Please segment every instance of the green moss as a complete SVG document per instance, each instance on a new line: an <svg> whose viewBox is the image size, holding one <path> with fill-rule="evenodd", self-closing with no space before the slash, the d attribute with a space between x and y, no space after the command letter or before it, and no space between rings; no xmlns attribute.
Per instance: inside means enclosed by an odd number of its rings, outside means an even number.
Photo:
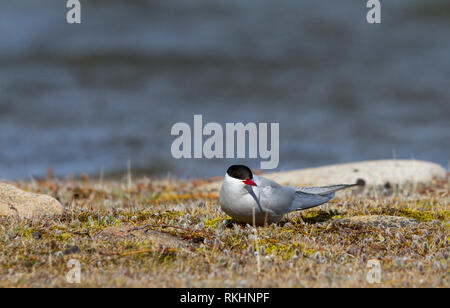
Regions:
<svg viewBox="0 0 450 308"><path fill-rule="evenodd" d="M113 219L110 223L109 225L111 226L118 227L122 226L123 224L123 222L121 220L117 219Z"/></svg>
<svg viewBox="0 0 450 308"><path fill-rule="evenodd" d="M282 226L280 226L280 229L276 232L282 237L289 237L295 235L296 232L298 232L294 229ZM264 235L268 234L265 232L263 232Z"/></svg>
<svg viewBox="0 0 450 308"><path fill-rule="evenodd" d="M221 217L217 218L208 220L205 221L205 226L206 228L211 227L213 229L215 229L217 225L218 224L225 219L222 218Z"/></svg>
<svg viewBox="0 0 450 308"><path fill-rule="evenodd" d="M87 212L83 212L85 213L80 213L77 218L80 222L84 223L88 222L89 218L91 218L92 214Z"/></svg>
<svg viewBox="0 0 450 308"><path fill-rule="evenodd" d="M58 235L57 239L60 241L66 241L71 238L71 234L67 233L63 233L59 235Z"/></svg>
<svg viewBox="0 0 450 308"><path fill-rule="evenodd" d="M428 199L424 199L422 200L418 200L416 203L417 206L423 208L431 210L433 206L433 204L432 200Z"/></svg>
<svg viewBox="0 0 450 308"><path fill-rule="evenodd" d="M295 254L295 250L298 249L304 256L308 256L313 254L318 251L315 249L305 247L303 244L299 243L286 244L282 243L275 243L262 239L258 239L258 246L264 246L265 251L267 255L274 255L280 257L284 260L291 259Z"/></svg>
<svg viewBox="0 0 450 308"><path fill-rule="evenodd" d="M281 257L284 260L290 259L295 253L295 248L297 248L293 245L281 244L276 244L263 240L259 240L258 242L259 246L264 246L265 251L267 255L273 255Z"/></svg>
<svg viewBox="0 0 450 308"><path fill-rule="evenodd" d="M382 215L387 215L400 216L409 218L417 220L421 222L429 222L433 220L448 221L450 215L450 211L445 210L435 211L430 211L410 209L405 208L399 209L392 208L390 209L384 209L379 213Z"/></svg>
<svg viewBox="0 0 450 308"><path fill-rule="evenodd" d="M319 210L317 211L310 211L302 212L303 221L310 224L318 223L322 222L327 221L334 218L341 218L343 217L339 215L334 213L330 213L329 211Z"/></svg>
<svg viewBox="0 0 450 308"><path fill-rule="evenodd" d="M150 218L151 216L152 218L152 213L149 211L144 211L140 212L137 216L137 220L138 222L142 222Z"/></svg>
<svg viewBox="0 0 450 308"><path fill-rule="evenodd" d="M438 211L438 215L439 215L438 219L445 221L449 221L450 219L450 211L448 210L441 210L443 211Z"/></svg>
<svg viewBox="0 0 450 308"><path fill-rule="evenodd" d="M185 213L178 211L166 211L158 213L159 218L160 217L165 218L170 220L171 219L178 219L178 218L183 216L187 213ZM153 216L155 217L154 213Z"/></svg>
<svg viewBox="0 0 450 308"><path fill-rule="evenodd" d="M239 250L248 248L249 242L248 244L247 238L240 235L232 234L234 235L228 236L225 238L223 243L226 248L229 249L235 249Z"/></svg>
<svg viewBox="0 0 450 308"><path fill-rule="evenodd" d="M309 248L303 248L305 249L301 250L304 255L309 256L314 254L318 252L318 250Z"/></svg>
<svg viewBox="0 0 450 308"><path fill-rule="evenodd" d="M433 220L433 215L431 212L427 211L421 212L417 210L405 209L400 209L398 212L400 217L401 216L410 218L415 219L422 222L428 222Z"/></svg>
<svg viewBox="0 0 450 308"><path fill-rule="evenodd" d="M20 228L18 232L19 235L23 237L28 239L32 237L32 235L35 231L34 229L30 228Z"/></svg>

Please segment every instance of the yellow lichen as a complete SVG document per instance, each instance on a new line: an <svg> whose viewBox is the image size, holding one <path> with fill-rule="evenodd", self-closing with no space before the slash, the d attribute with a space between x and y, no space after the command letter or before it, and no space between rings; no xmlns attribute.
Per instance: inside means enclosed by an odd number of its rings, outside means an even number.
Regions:
<svg viewBox="0 0 450 308"><path fill-rule="evenodd" d="M222 222L225 219L221 217L218 217L218 218L206 220L205 223L205 225L207 228L210 227L213 229L215 229L218 223Z"/></svg>
<svg viewBox="0 0 450 308"><path fill-rule="evenodd" d="M429 222L435 219L439 219L441 215L436 215L434 214L430 211L423 211L408 209L401 209L397 211L398 216L401 216L409 218L415 219L422 222Z"/></svg>
<svg viewBox="0 0 450 308"><path fill-rule="evenodd" d="M71 234L67 233L63 233L59 235L58 234L57 239L60 241L66 241L71 238Z"/></svg>
<svg viewBox="0 0 450 308"><path fill-rule="evenodd" d="M302 212L303 221L310 224L322 222L335 218L337 219L343 217L337 214L331 213L329 211L319 210L317 211L308 211Z"/></svg>

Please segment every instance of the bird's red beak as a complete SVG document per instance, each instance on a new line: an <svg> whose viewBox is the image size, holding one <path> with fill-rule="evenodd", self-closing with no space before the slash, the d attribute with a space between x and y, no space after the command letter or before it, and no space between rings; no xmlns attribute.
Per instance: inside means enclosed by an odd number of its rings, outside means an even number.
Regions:
<svg viewBox="0 0 450 308"><path fill-rule="evenodd" d="M243 183L249 185L253 186L257 186L258 185L251 180L252 179L248 179L244 181L243 182Z"/></svg>

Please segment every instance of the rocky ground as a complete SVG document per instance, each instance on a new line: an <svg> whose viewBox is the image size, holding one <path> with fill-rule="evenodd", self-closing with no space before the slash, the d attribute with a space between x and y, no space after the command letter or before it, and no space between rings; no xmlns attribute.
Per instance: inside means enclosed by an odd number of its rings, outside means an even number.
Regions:
<svg viewBox="0 0 450 308"><path fill-rule="evenodd" d="M425 185L416 185L413 190L387 187L374 193L355 190L320 207L286 216L281 223L260 227L236 224L220 210L217 193L207 188L216 180L143 179L128 181L102 182L84 177L78 180L37 180L12 184L26 191L50 195L57 199L64 208L62 214L54 203L55 211L53 215L20 215L8 202L2 201L11 211L0 216L0 287L117 287L391 287L450 287L450 280L448 263L450 233L449 178L435 179ZM69 283L74 279L73 270L78 262L81 266L80 284Z"/></svg>

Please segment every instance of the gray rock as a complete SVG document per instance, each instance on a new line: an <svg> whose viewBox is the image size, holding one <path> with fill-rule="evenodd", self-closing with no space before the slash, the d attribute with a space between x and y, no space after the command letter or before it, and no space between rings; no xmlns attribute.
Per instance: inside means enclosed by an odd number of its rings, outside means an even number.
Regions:
<svg viewBox="0 0 450 308"><path fill-rule="evenodd" d="M9 216L30 217L46 215L58 215L63 213L64 208L58 201L50 196L27 192L9 184L4 183L0 183L0 216Z"/></svg>
<svg viewBox="0 0 450 308"><path fill-rule="evenodd" d="M322 167L270 173L264 173L263 176L273 180L283 185L298 186L322 186L338 184L352 184L358 182L364 182L365 190L375 188L390 191L396 188L407 188L412 185L431 183L434 178L445 178L447 173L446 169L439 165L434 163L424 161L412 160L376 160L374 161L365 161L352 163L331 165ZM210 184L204 187L211 191L218 191L222 181L218 181ZM344 194L349 191L342 191L337 194ZM353 191L361 190L361 188L354 188Z"/></svg>
<svg viewBox="0 0 450 308"><path fill-rule="evenodd" d="M412 219L404 217L391 216L377 215L370 215L368 216L356 216L348 218L337 219L332 223L344 226L368 226L378 228L394 228L417 227L419 221Z"/></svg>

